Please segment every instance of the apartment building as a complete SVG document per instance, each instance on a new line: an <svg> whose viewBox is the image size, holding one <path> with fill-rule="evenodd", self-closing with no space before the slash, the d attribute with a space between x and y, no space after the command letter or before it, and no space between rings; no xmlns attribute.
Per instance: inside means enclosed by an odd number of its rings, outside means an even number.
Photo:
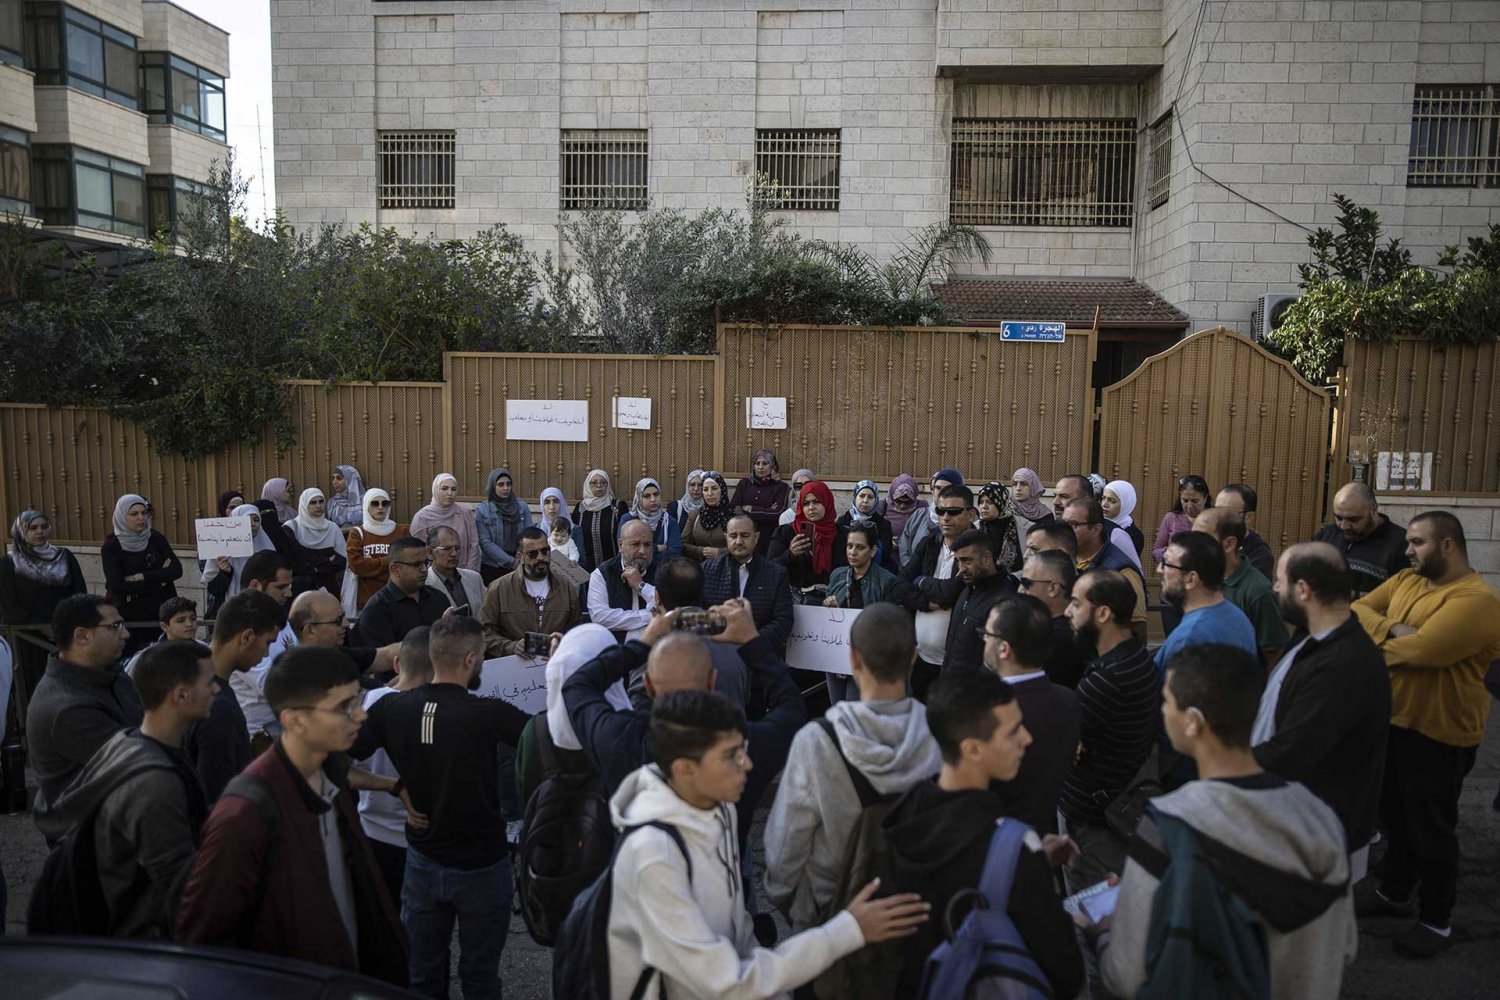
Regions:
<svg viewBox="0 0 1500 1000"><path fill-rule="evenodd" d="M996 249L992 261L960 263L957 297L972 318L1065 319L1029 313L1034 303L1087 318L1096 304L1116 336L1155 341L1218 322L1247 331L1264 294L1295 291L1310 228L1333 221L1335 192L1376 208L1423 263L1500 218L1500 2L1266 0L271 0L277 200L295 225L369 222L424 236L461 237L503 222L539 250L559 251L559 215L602 208L741 206L748 178L766 172L780 185L789 222L808 234L889 253L911 230L947 219L980 227Z"/></svg>
<svg viewBox="0 0 1500 1000"><path fill-rule="evenodd" d="M226 158L225 79L229 73L228 33L166 0L69 0L65 2L0 0L0 211L39 220L44 232L78 250L96 250L172 229L187 199L200 190L212 163Z"/></svg>

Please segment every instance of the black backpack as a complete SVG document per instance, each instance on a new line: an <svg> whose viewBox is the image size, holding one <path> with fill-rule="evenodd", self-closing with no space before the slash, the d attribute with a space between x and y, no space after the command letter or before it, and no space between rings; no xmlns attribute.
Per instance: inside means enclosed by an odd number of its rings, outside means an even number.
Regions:
<svg viewBox="0 0 1500 1000"><path fill-rule="evenodd" d="M682 853L692 883L692 862L686 846L677 828L664 822L651 822L622 830L608 865L577 897L573 907L558 932L553 956L552 997L574 1000L626 1000L612 997L608 945L609 920L612 906L612 877L615 857L629 835L642 828L653 827L668 834ZM627 1000L642 1000L656 968L645 965Z"/></svg>
<svg viewBox="0 0 1500 1000"><path fill-rule="evenodd" d="M825 921L835 916L874 878L880 877L884 886L891 883L890 851L881 825L900 795L880 795L867 778L844 754L832 723L824 717L816 721L827 734L844 765L860 805L861 811L850 832L834 894L818 916ZM877 1000L894 997L902 966L901 941L895 940L866 946L836 962L813 981L814 994L821 1000Z"/></svg>
<svg viewBox="0 0 1500 1000"><path fill-rule="evenodd" d="M531 723L545 778L527 802L518 854L514 863L516 894L529 935L539 944L551 948L577 897L609 867L616 838L609 808L608 790L602 780L593 770L582 752L559 749L552 741L544 712Z"/></svg>
<svg viewBox="0 0 1500 1000"><path fill-rule="evenodd" d="M107 795L50 850L36 882L27 910L27 935L82 935L105 936L110 933L110 914L100 881L95 832L98 817ZM115 780L117 786L146 771L165 766L159 762L143 761L121 773Z"/></svg>

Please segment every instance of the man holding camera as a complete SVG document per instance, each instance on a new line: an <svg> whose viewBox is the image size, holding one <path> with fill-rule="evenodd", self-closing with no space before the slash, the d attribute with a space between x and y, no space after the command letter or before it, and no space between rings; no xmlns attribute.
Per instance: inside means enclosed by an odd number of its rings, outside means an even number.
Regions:
<svg viewBox="0 0 1500 1000"><path fill-rule="evenodd" d="M480 616L485 638L485 656L491 658L519 654L536 655L536 651L526 650L526 633L563 633L578 623L581 617L576 587L560 574L551 572L550 547L546 535L539 527L525 528L519 535L517 558L520 568L493 581L486 591Z"/></svg>

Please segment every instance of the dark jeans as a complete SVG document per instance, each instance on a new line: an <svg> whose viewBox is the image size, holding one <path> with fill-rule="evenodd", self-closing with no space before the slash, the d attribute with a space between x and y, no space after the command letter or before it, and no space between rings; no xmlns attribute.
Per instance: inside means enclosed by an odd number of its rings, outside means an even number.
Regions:
<svg viewBox="0 0 1500 1000"><path fill-rule="evenodd" d="M402 896L402 920L409 938L411 990L424 996L445 998L449 946L457 920L460 951L458 969L464 1000L498 1000L502 995L499 966L510 923L513 888L509 856L484 869L464 870L442 866L409 847Z"/></svg>
<svg viewBox="0 0 1500 1000"><path fill-rule="evenodd" d="M389 844L367 836L383 879L390 894L393 905L399 908L401 904L405 875L407 852L405 848Z"/></svg>
<svg viewBox="0 0 1500 1000"><path fill-rule="evenodd" d="M911 697L925 705L928 692L932 684L941 673L942 669L941 665L929 663L919 658L913 665L909 677L909 686Z"/></svg>
<svg viewBox="0 0 1500 1000"><path fill-rule="evenodd" d="M1392 900L1407 900L1418 889L1420 921L1440 929L1448 925L1455 899L1459 850L1457 835L1458 805L1464 778L1476 762L1477 747L1453 747L1410 729L1392 726L1390 730L1380 816L1389 839L1381 893Z"/></svg>

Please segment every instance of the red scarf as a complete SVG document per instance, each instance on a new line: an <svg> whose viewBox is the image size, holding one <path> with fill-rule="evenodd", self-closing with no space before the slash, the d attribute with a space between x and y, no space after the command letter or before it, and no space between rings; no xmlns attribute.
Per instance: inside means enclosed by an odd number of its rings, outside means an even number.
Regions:
<svg viewBox="0 0 1500 1000"><path fill-rule="evenodd" d="M834 539L837 532L833 496L828 486L820 481L812 481L804 485L798 496L793 525L794 532L802 533L807 525L814 528L812 555L814 577L825 578L831 573ZM815 496L823 506L825 513L820 521L815 522L805 519L803 512L803 503L809 495Z"/></svg>

